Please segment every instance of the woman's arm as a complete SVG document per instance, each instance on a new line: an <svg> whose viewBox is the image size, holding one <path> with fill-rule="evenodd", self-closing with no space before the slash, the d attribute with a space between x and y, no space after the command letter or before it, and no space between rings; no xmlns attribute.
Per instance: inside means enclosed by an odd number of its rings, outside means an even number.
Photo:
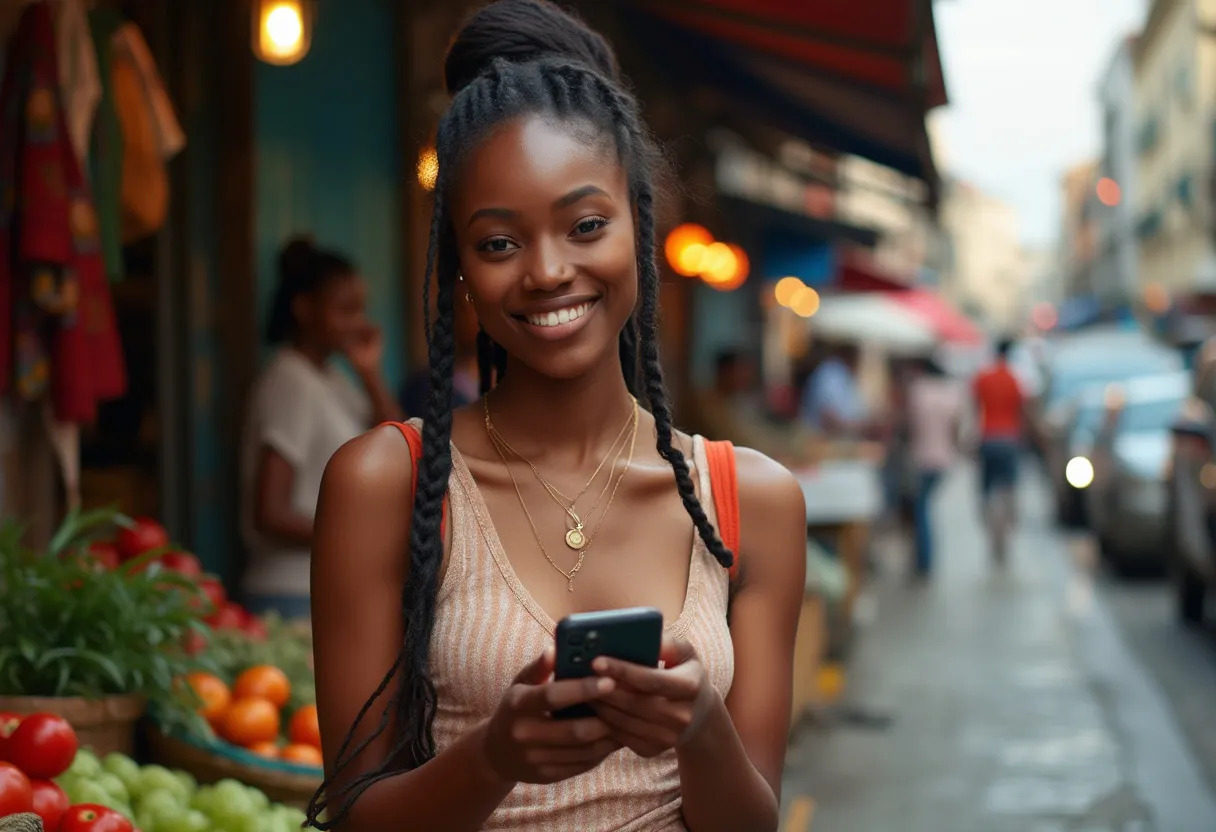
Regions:
<svg viewBox="0 0 1216 832"><path fill-rule="evenodd" d="M731 605L731 632L736 666L731 691L724 702L717 696L700 732L678 750L684 817L691 832L736 832L740 830L777 830L779 823L780 785L787 745L791 709L794 641L804 593L806 553L806 512L802 491L796 479L778 463L750 449L736 449L741 529L741 562L738 587Z"/></svg>
<svg viewBox="0 0 1216 832"><path fill-rule="evenodd" d="M397 659L404 632L402 591L409 567L409 533L412 516L412 465L408 447L397 429L386 426L353 440L335 454L324 475L318 509L312 567L312 613L318 706L327 773L335 772L338 752L361 708ZM440 829L458 832L478 830L518 782L552 782L588 770L618 748L598 720L552 720L546 712L597 698L612 689L597 687L597 679L549 682L553 656L546 654L521 671L493 718L479 725L424 765L383 779L363 792L340 829L344 832L375 832L397 828ZM399 731L393 711L388 728L333 777L328 814L334 816L343 803L343 789L362 773L375 769L390 753ZM395 680L372 706L352 737L351 748L373 733L401 680Z"/></svg>
<svg viewBox="0 0 1216 832"><path fill-rule="evenodd" d="M273 539L294 545L307 546L313 541L313 520L295 510L291 498L295 475L294 467L280 452L269 446L264 446L259 460L256 479L254 523L258 532Z"/></svg>

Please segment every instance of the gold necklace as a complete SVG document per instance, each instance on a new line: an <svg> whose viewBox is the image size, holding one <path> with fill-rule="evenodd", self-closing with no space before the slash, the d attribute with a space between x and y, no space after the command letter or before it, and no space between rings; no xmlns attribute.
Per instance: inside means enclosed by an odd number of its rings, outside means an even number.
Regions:
<svg viewBox="0 0 1216 832"><path fill-rule="evenodd" d="M572 498L565 494L544 477L535 464L513 448L492 423L487 397L483 398L484 420L488 437L512 456L516 457L525 463L552 499L562 508L571 524L566 533L565 540L568 547L576 551L581 550L587 543L585 522L575 509L577 504L597 478L619 443L624 448L623 439L631 424L636 425L638 401L630 396L633 406L629 416L613 441L608 451L582 489ZM592 515L602 499L611 481L609 476L591 508L587 512L588 518Z"/></svg>
<svg viewBox="0 0 1216 832"><path fill-rule="evenodd" d="M579 550L579 556L573 567L568 571L561 568L549 554L523 497L522 492L506 457L497 443L492 443L510 477L519 502L536 541L544 556L553 568L566 578L569 592L574 592L574 577L581 569L587 556L590 544L598 534L615 498L617 492L632 463L636 442L638 422L635 402L629 456L621 473L617 479L604 511L592 532L591 536Z"/></svg>

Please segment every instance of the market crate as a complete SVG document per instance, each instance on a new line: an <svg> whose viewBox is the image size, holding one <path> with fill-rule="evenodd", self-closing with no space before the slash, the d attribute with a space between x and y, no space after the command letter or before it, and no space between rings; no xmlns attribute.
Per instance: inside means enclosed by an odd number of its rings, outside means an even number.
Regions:
<svg viewBox="0 0 1216 832"><path fill-rule="evenodd" d="M145 713L147 701L140 695L113 695L97 699L65 697L0 696L0 710L21 714L48 713L57 715L68 721L75 730L81 747L90 748L100 757L115 751L130 756L134 750L136 724Z"/></svg>

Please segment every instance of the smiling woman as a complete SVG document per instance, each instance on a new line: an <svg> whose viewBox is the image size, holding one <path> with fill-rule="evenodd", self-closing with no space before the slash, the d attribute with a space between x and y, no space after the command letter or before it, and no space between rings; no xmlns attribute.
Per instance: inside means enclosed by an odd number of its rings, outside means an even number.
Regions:
<svg viewBox="0 0 1216 832"><path fill-rule="evenodd" d="M806 517L800 489L789 473L758 453L682 434L673 427L657 346L658 277L653 181L659 156L604 39L543 0L500 0L472 15L453 41L444 70L453 99L439 126L427 288L437 286L437 316L429 324L431 390L425 423L385 425L348 444L329 462L318 509L312 580L318 702L328 778L309 810L314 826L357 831L400 827L454 830L775 830L790 705L793 640L804 583ZM665 622L660 668L596 660L591 678L554 680L554 622L574 613L642 606L659 609ZM455 299L467 294L480 324L481 401L452 409ZM555 720L553 712L588 704L593 716ZM731 549L717 534L719 520L731 534Z"/></svg>

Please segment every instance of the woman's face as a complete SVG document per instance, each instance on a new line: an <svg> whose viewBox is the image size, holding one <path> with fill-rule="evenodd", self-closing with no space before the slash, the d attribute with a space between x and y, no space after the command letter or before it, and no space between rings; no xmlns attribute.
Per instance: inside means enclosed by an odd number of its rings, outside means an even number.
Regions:
<svg viewBox="0 0 1216 832"><path fill-rule="evenodd" d="M327 280L310 295L302 296L303 306L297 313L303 335L330 352L342 352L362 338L368 325L366 314L366 284L362 278L354 274L333 277Z"/></svg>
<svg viewBox="0 0 1216 832"><path fill-rule="evenodd" d="M609 357L616 361L618 337L637 303L637 272L634 221L626 174L609 144L588 140L582 129L539 117L525 117L508 122L490 134L465 160L452 195L452 216L464 283L483 329L515 359L546 377L576 378Z"/></svg>

